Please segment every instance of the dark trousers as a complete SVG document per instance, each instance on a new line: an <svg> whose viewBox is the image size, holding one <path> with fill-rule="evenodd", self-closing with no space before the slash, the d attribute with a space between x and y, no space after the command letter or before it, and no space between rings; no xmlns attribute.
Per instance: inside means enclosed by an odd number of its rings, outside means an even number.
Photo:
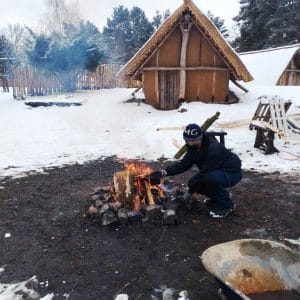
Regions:
<svg viewBox="0 0 300 300"><path fill-rule="evenodd" d="M233 203L226 188L232 187L242 180L242 172L233 173L215 170L205 173L200 172L191 177L188 183L190 193L198 193L206 196L212 199L216 204L219 208L224 209L233 208Z"/></svg>

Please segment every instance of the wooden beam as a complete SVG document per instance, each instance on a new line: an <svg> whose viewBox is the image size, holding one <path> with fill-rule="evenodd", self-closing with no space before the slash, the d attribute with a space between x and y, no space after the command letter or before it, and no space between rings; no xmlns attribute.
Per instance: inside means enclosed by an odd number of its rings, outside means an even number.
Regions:
<svg viewBox="0 0 300 300"><path fill-rule="evenodd" d="M215 101L216 85L216 73L214 69L213 74L212 90L212 97L211 102L214 102ZM216 56L214 52L213 59L214 63L214 67L215 67L216 61Z"/></svg>
<svg viewBox="0 0 300 300"><path fill-rule="evenodd" d="M159 74L157 70L155 73L155 83L156 99L157 105L160 105L160 94L159 79Z"/></svg>
<svg viewBox="0 0 300 300"><path fill-rule="evenodd" d="M287 72L293 72L300 73L300 70L296 70L288 69L284 71Z"/></svg>
<svg viewBox="0 0 300 300"><path fill-rule="evenodd" d="M226 68L213 67L201 66L198 66L194 67L147 67L143 68L143 71L174 71L178 70L193 71L229 71L231 71Z"/></svg>
<svg viewBox="0 0 300 300"><path fill-rule="evenodd" d="M182 23L181 22L180 27L182 35L182 40L180 62L180 67L186 68L186 60L187 48L189 37L190 30L192 25L192 22L186 23L188 24ZM185 98L186 80L186 70L181 68L180 72L180 76L179 93L179 99L183 99Z"/></svg>
<svg viewBox="0 0 300 300"><path fill-rule="evenodd" d="M250 91L244 87L240 84L234 80L231 79L231 80L234 84L245 92L247 93Z"/></svg>

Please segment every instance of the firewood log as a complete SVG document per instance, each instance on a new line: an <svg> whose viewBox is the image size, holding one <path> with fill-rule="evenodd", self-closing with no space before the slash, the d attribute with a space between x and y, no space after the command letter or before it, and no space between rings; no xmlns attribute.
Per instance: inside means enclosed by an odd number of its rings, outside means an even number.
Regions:
<svg viewBox="0 0 300 300"><path fill-rule="evenodd" d="M132 205L134 197L134 175L129 171L119 171L121 172L116 172L114 175L114 185L115 191L118 195L118 200L122 203L122 207L129 209L132 209Z"/></svg>

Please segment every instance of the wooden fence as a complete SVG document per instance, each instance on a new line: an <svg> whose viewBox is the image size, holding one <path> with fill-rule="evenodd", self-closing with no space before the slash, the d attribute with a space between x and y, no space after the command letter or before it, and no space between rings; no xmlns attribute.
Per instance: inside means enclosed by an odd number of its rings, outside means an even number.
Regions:
<svg viewBox="0 0 300 300"><path fill-rule="evenodd" d="M64 92L63 86L62 85L57 77L53 75L46 76L40 71L32 67L18 67L13 73L11 77L10 84L13 89L13 98L21 99L28 95L45 95ZM115 76L122 66L113 64L107 64L98 66L95 72L85 72L80 75L76 87L79 90L87 90L119 87L132 88L138 87L138 81L116 80Z"/></svg>
<svg viewBox="0 0 300 300"><path fill-rule="evenodd" d="M4 93L5 92L9 92L9 87L8 76L4 75L1 75L0 73L0 87L2 87Z"/></svg>
<svg viewBox="0 0 300 300"><path fill-rule="evenodd" d="M126 87L137 87L137 81L118 80L116 79L116 75L122 66L123 65L109 64L105 64L98 67L95 72L84 72L78 81L77 86L78 89L100 89L105 88Z"/></svg>
<svg viewBox="0 0 300 300"><path fill-rule="evenodd" d="M46 76L41 72L32 67L20 67L13 71L11 78L11 85L13 89L13 97L19 99L25 98L25 95L45 95L49 94L62 92L63 88L61 84L58 79L54 75Z"/></svg>

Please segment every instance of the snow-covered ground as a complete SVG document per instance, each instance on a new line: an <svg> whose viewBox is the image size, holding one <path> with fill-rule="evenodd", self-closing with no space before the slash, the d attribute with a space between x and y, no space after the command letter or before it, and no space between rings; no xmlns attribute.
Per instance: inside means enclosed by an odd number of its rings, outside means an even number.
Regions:
<svg viewBox="0 0 300 300"><path fill-rule="evenodd" d="M279 171L284 172L299 172L300 168L299 160L300 150L300 143L291 143L286 145L276 138L275 144L282 153L267 156L253 147L255 136L255 131L250 131L247 124L253 115L258 103L258 97L265 95L269 96L280 95L285 99L294 101L289 114L300 113L300 87L282 87L250 86L250 92L246 94L239 90L235 90L241 97L240 103L229 105L206 104L197 102L182 105L188 111L182 114L176 110L168 111L161 111L143 103L139 106L135 103L125 103L131 96L132 89L113 89L90 91L82 91L72 94L47 96L27 99L26 101L48 101L83 102L82 106L59 107L55 106L32 108L24 104L24 101L17 101L13 99L11 94L0 92L0 138L1 142L0 155L0 177L11 176L21 176L28 172L43 171L47 168L67 164L80 163L107 156L115 155L121 158L142 158L151 160L161 157L172 158L177 150L171 142L174 137L179 143L183 143L181 130L156 131L157 127L164 127L183 126L192 122L201 124L218 110L222 113L214 128L229 122L239 121L235 127L223 129L228 132L225 140L227 147L232 149L241 157L244 169L252 169L265 172ZM285 152L291 153L298 156L298 160L293 156Z"/></svg>

